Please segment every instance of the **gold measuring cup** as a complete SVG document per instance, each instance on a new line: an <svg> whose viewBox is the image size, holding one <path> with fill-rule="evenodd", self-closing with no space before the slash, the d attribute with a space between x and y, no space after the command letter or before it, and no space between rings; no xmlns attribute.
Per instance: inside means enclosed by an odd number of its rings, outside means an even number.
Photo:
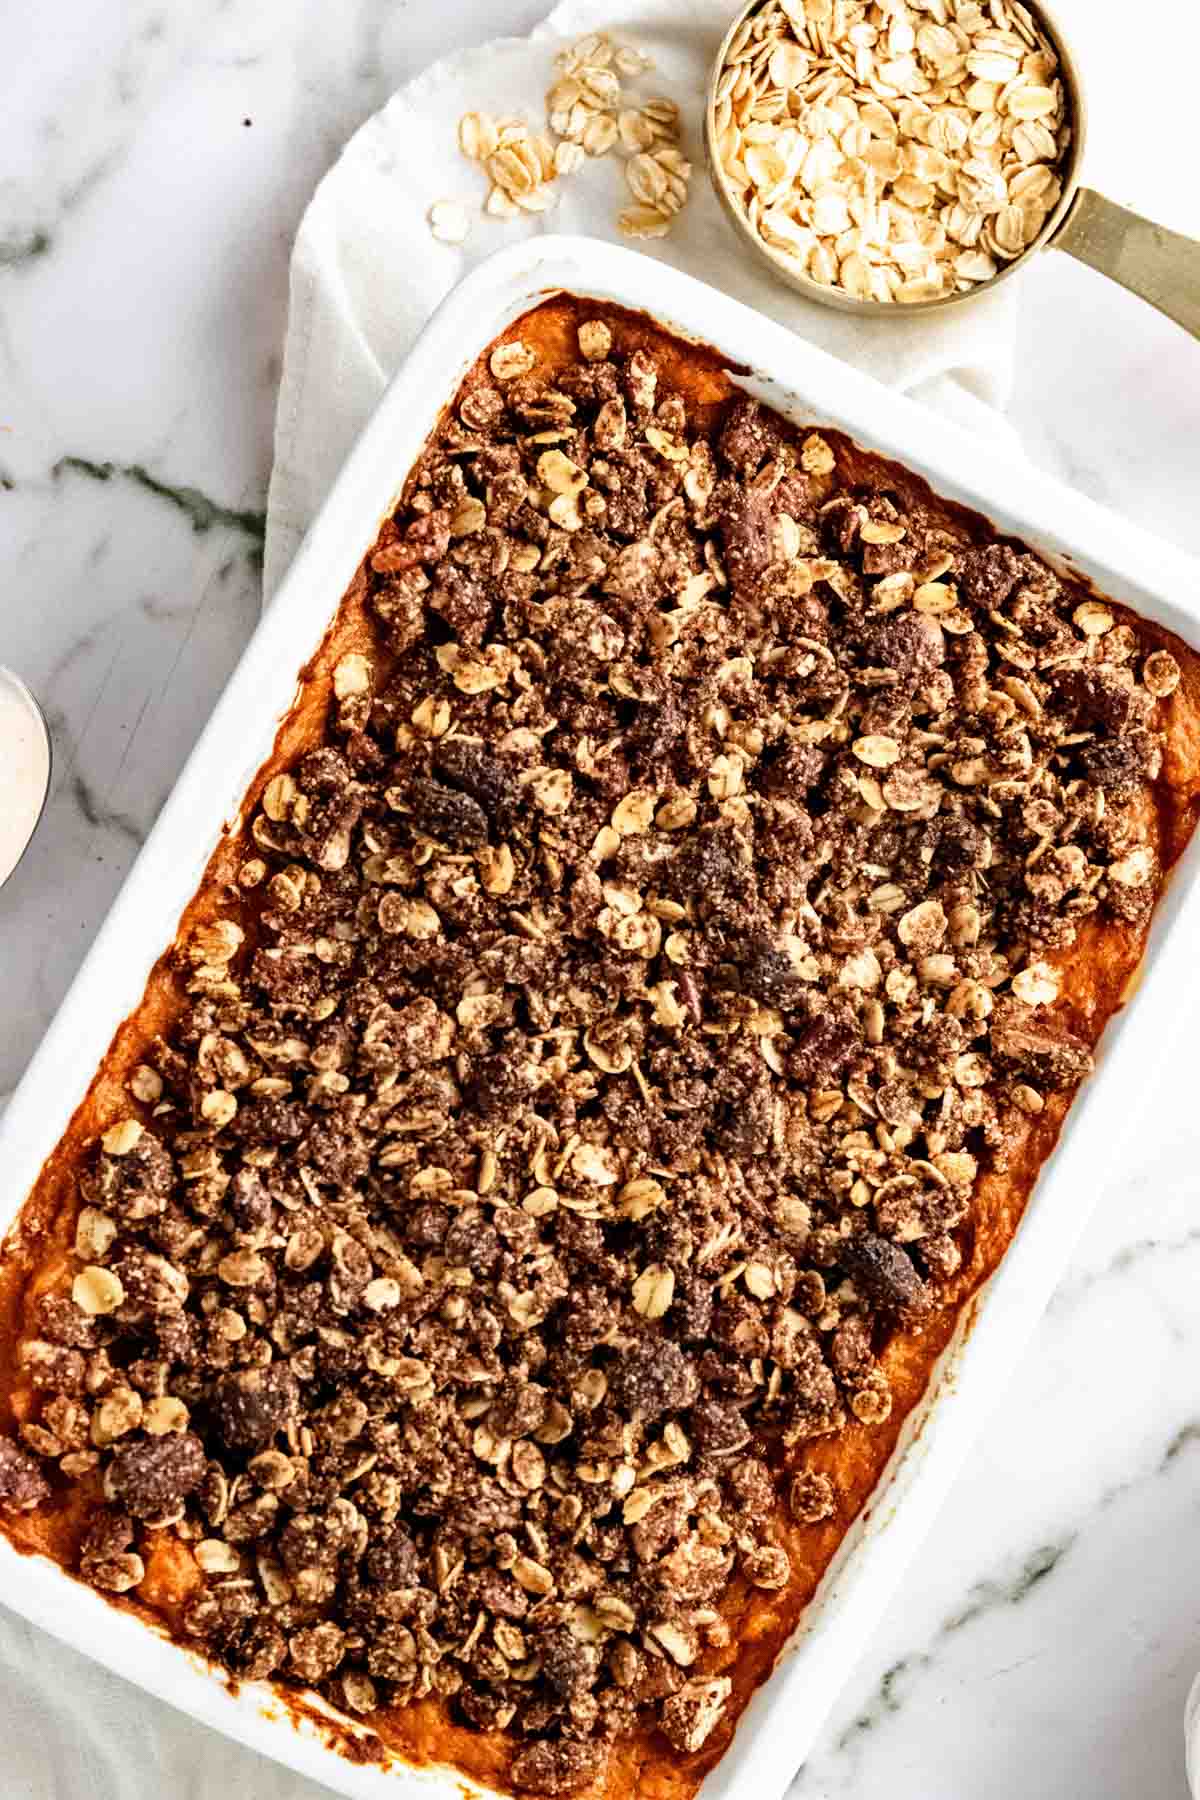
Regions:
<svg viewBox="0 0 1200 1800"><path fill-rule="evenodd" d="M1088 108L1079 65L1061 28L1043 5L1026 4L1036 24L1044 31L1058 57L1071 136L1061 172L1062 193L1036 238L991 278L961 291L909 304L858 298L806 276L786 253L765 242L749 222L720 160L717 141L717 88L732 42L747 20L770 0L751 0L735 16L717 54L709 82L704 131L706 157L717 196L738 232L783 281L816 302L844 311L873 316L906 317L969 302L1023 270L1033 255L1045 248L1064 250L1136 294L1200 339L1200 242L1139 216L1081 183Z"/></svg>

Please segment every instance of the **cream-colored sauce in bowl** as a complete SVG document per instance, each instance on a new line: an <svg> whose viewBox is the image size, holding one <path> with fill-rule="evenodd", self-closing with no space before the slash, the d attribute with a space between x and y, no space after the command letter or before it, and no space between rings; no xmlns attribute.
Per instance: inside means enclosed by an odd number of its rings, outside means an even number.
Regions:
<svg viewBox="0 0 1200 1800"><path fill-rule="evenodd" d="M49 786L51 759L50 737L41 712L27 687L11 672L0 667L0 886L17 867L40 818Z"/></svg>

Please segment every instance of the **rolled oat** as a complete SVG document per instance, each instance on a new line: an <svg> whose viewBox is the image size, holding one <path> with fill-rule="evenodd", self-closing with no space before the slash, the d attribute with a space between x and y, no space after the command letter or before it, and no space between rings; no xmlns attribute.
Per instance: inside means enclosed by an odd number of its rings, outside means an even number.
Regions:
<svg viewBox="0 0 1200 1800"><path fill-rule="evenodd" d="M637 205L619 210L617 224L625 236L665 237L673 217L686 203L692 166L677 148L681 129L678 105L660 96L633 107L624 104L623 80L635 79L651 67L650 59L633 46L615 42L607 33L591 33L560 51L554 59L556 76L545 96L547 132L535 132L522 117L498 118L487 112L469 111L458 122L458 144L465 158L482 166L492 183L483 206L487 215L501 220L550 210L557 200L553 183L578 171L590 159L603 158L618 146L630 156L625 175ZM469 219L456 202L440 202L430 212L431 230L445 242L462 243L469 229Z"/></svg>

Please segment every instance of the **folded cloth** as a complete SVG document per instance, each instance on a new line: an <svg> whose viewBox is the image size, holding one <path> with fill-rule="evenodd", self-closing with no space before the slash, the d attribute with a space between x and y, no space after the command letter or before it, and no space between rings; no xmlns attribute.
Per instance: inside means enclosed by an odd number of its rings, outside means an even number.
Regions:
<svg viewBox="0 0 1200 1800"><path fill-rule="evenodd" d="M502 244L550 230L617 239L616 212L628 202L619 155L589 160L578 172L553 184L559 201L551 214L499 223L481 214L486 178L458 150L457 122L469 110L522 115L541 129L556 51L582 34L601 29L651 56L654 68L628 82L630 95L675 99L683 112L683 147L694 167L688 202L667 236L635 247L724 289L832 353L977 428L1015 438L1001 415L1011 387L1015 328L1013 283L978 296L971 305L930 314L864 319L807 301L743 252L706 179L700 135L705 91L713 57L734 10L733 0L615 0L565 0L530 37L501 39L439 61L401 90L358 131L317 191L300 225L292 259L290 305L267 519L264 595L271 597L341 463L432 310L465 273ZM441 244L429 233L428 208L447 197L465 201L474 222L463 246Z"/></svg>

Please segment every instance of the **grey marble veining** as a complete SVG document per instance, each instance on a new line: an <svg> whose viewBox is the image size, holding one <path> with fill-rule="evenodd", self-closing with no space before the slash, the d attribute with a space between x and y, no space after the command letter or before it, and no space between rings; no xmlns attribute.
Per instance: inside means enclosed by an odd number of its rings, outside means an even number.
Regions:
<svg viewBox="0 0 1200 1800"><path fill-rule="evenodd" d="M0 896L0 1105L16 1083L253 627L291 237L309 194L350 133L408 76L441 51L535 23L544 0L353 0L334 8L309 0L71 0L65 9L12 12L0 82L6 156L0 160L0 653L44 699L57 755L50 807L30 854ZM1200 1656L1200 1254L1194 1076L1185 1056L1161 1076L1140 1140L1116 1161L1073 1264L982 1440L793 1790L798 1800L1038 1800L1182 1797L1181 1701ZM1013 419L1033 460L1139 523L1200 551L1200 349L1129 298L1061 257L1045 257L1025 281ZM304 1787L139 1700L140 1729L206 1793L299 1795ZM88 1678L79 1661L18 1633L20 1666L78 1693ZM92 1800L85 1759L63 1761L55 1800ZM126 1800L158 1792L149 1762L145 1782L125 1775ZM1180 1010L1196 1017L1197 993L1180 994Z"/></svg>

